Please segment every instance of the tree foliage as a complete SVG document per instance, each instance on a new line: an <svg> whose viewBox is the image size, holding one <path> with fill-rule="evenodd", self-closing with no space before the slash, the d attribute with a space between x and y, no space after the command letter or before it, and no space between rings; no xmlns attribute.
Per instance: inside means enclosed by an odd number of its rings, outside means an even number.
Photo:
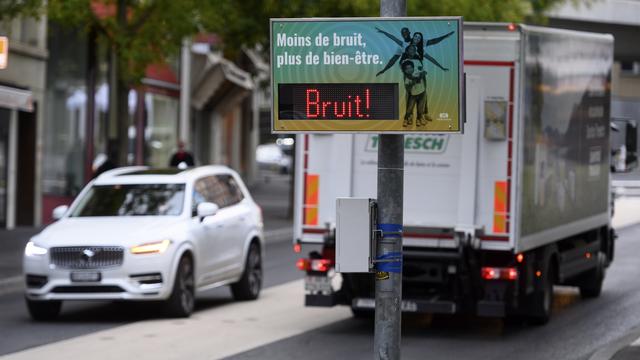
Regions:
<svg viewBox="0 0 640 360"><path fill-rule="evenodd" d="M203 15L207 28L216 33L223 39L226 54L234 56L242 44L250 46L261 43L265 49L269 46L269 18L306 17L366 17L379 15L379 0L242 0L218 0L215 8ZM544 22L544 13L555 6L566 1L574 3L587 2L592 0L449 0L444 1L422 0L407 0L407 16L464 16L465 21L518 22L528 22L539 23Z"/></svg>
<svg viewBox="0 0 640 360"><path fill-rule="evenodd" d="M254 47L257 43L268 49L269 18L304 17L334 17L379 16L379 0L149 0L0 0L0 20L22 15L32 16L45 13L53 20L80 29L97 28L103 41L117 50L119 61L123 68L122 75L128 83L134 83L141 78L147 65L164 59L178 52L183 37L203 31L216 33L222 40L225 52L233 58L243 46ZM460 15L467 21L543 22L545 11L562 2L588 2L593 0L450 0L444 1L422 0L407 0L408 16L427 16ZM117 15L119 7L126 7L126 18L119 20Z"/></svg>
<svg viewBox="0 0 640 360"><path fill-rule="evenodd" d="M0 0L0 21L20 16L36 17L45 14L52 20L82 31L92 30L98 34L99 41L105 42L112 56L112 72L116 76L110 81L117 96L110 101L110 119L118 123L118 156L120 165L127 162L128 134L127 92L130 87L138 84L144 75L148 65L163 61L179 52L183 38L202 32L215 33L220 37L225 54L234 60L243 47L255 47L261 45L264 50L269 48L269 18L306 17L358 17L379 16L379 0ZM468 21L494 21L521 22L527 19L539 22L546 11L556 4L566 1L578 2L591 0L408 0L408 16L461 15Z"/></svg>

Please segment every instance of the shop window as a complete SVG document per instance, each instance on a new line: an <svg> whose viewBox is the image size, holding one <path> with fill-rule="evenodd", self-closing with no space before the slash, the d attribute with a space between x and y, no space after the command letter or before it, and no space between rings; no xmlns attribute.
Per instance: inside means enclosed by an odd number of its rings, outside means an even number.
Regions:
<svg viewBox="0 0 640 360"><path fill-rule="evenodd" d="M39 20L32 18L25 18L21 20L20 28L21 26L20 35L20 40L23 44L27 44L31 46L38 47L41 30L41 26Z"/></svg>
<svg viewBox="0 0 640 360"><path fill-rule="evenodd" d="M178 140L177 135L179 108L179 103L178 99L158 94L147 94L145 100L147 111L147 124L145 134L145 138L147 146L147 164L153 167L167 167L172 154L177 150L177 146Z"/></svg>

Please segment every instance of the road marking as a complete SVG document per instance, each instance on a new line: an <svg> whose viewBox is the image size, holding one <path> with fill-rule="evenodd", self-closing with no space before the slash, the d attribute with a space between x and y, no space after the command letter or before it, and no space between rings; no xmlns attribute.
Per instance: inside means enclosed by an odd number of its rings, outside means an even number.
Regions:
<svg viewBox="0 0 640 360"><path fill-rule="evenodd" d="M9 277L11 278L0 279L0 296L24 290L24 280L23 276L19 275L20 276Z"/></svg>
<svg viewBox="0 0 640 360"><path fill-rule="evenodd" d="M612 226L616 229L618 229L632 225L640 222L640 198L636 197L621 197L616 199L615 204L615 211L614 216L612 220Z"/></svg>
<svg viewBox="0 0 640 360"><path fill-rule="evenodd" d="M640 187L640 180L612 180L611 185L613 187L623 187L636 188Z"/></svg>
<svg viewBox="0 0 640 360"><path fill-rule="evenodd" d="M265 289L257 301L232 303L196 313L190 319L169 319L142 321L10 354L0 358L4 360L40 359L61 360L86 358L89 348L91 359L132 359L140 360L175 359L205 360L225 358L236 354L343 320L352 317L348 307L320 308L308 308L303 306L304 292L303 279Z"/></svg>
<svg viewBox="0 0 640 360"><path fill-rule="evenodd" d="M629 345L635 347L640 346L640 338L637 339Z"/></svg>

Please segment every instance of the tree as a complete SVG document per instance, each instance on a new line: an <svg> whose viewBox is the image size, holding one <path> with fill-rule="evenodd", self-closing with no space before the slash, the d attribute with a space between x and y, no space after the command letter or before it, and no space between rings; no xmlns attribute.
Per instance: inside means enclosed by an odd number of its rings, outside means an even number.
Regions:
<svg viewBox="0 0 640 360"><path fill-rule="evenodd" d="M366 17L379 15L379 1L375 0L248 0L218 0L216 7L209 8L207 12L202 14L202 18L207 27L220 36L223 43L225 54L232 57L237 54L241 45L252 46L260 44L264 50L269 48L269 18L306 17ZM408 16L464 16L465 21L525 22L542 23L545 18L544 14L553 7L565 2L570 1L575 4L582 3L589 3L594 0L443 0L438 1L428 0L407 0Z"/></svg>
<svg viewBox="0 0 640 360"><path fill-rule="evenodd" d="M201 31L200 11L214 6L215 2L202 0L19 0L0 1L0 20L6 20L18 16L40 16L46 14L50 20L84 31L97 33L98 41L104 42L110 50L110 85L111 91L109 112L111 121L118 124L117 145L118 162L121 166L127 164L128 134L128 111L127 98L129 89L140 84L148 65L164 61L179 51L183 38Z"/></svg>
<svg viewBox="0 0 640 360"><path fill-rule="evenodd" d="M148 65L165 60L179 51L183 38L203 31L215 33L220 36L225 54L234 60L244 45L252 48L260 44L263 49L268 49L269 35L269 19L279 17L320 17L379 16L379 2L375 0L147 0L0 0L0 21L19 16L38 16L46 13L54 21L98 34L99 41L105 42L110 50L111 78L110 121L118 124L118 164L127 164L128 134L128 118L127 95L130 88L139 84ZM408 16L462 15L467 20L520 22L526 20L538 22L544 19L544 13L552 7L567 0L408 0ZM569 0L575 3L593 0Z"/></svg>

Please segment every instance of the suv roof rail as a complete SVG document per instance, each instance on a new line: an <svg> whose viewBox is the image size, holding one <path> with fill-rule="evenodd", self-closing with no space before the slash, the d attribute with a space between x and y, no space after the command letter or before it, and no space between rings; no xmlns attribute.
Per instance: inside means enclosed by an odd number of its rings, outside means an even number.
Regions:
<svg viewBox="0 0 640 360"><path fill-rule="evenodd" d="M146 166L130 166L126 167L121 167L112 169L105 172L99 175L98 178L103 178L124 175L134 172L148 169L148 167Z"/></svg>

